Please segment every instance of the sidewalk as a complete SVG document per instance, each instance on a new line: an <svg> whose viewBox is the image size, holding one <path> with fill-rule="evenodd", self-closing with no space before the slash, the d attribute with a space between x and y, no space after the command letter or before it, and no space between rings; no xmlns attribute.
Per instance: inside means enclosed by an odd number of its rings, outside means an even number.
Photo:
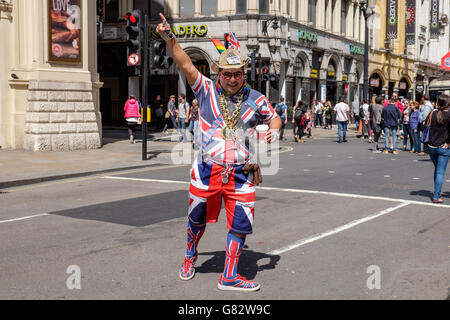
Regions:
<svg viewBox="0 0 450 320"><path fill-rule="evenodd" d="M177 143L171 141L172 134L165 135L159 132L150 132L147 146L148 160L142 161L142 145L139 133L137 144L131 144L127 138L126 129L116 128L119 138L103 138L103 145L101 149L63 152L48 152L42 153L20 150L12 150L0 149L0 189L49 181L131 169L168 165L172 164L171 151ZM311 144L314 140L337 137L337 126L333 126L333 130L327 130L320 128L312 129L312 138L307 140ZM285 130L283 144L293 142L292 127ZM355 132L352 125L349 131L349 137L353 137Z"/></svg>

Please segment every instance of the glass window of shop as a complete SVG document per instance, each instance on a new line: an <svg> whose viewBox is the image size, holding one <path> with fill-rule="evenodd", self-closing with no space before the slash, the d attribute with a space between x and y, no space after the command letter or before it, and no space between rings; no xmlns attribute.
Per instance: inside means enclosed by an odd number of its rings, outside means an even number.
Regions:
<svg viewBox="0 0 450 320"><path fill-rule="evenodd" d="M201 2L202 8L201 6L202 15L208 16L215 15L216 15L217 11L217 0L202 0L202 4Z"/></svg>
<svg viewBox="0 0 450 320"><path fill-rule="evenodd" d="M259 0L259 13L262 14L268 14L269 12L269 4L268 0Z"/></svg>
<svg viewBox="0 0 450 320"><path fill-rule="evenodd" d="M193 17L195 12L195 0L180 0L179 3L179 7L180 17L183 18L189 17Z"/></svg>
<svg viewBox="0 0 450 320"><path fill-rule="evenodd" d="M97 7L102 6L103 6L104 10L104 21L107 22L117 22L117 20L119 16L119 0L113 0L104 2L101 0L97 2Z"/></svg>
<svg viewBox="0 0 450 320"><path fill-rule="evenodd" d="M236 0L236 13L239 14L243 14L247 12L247 0Z"/></svg>

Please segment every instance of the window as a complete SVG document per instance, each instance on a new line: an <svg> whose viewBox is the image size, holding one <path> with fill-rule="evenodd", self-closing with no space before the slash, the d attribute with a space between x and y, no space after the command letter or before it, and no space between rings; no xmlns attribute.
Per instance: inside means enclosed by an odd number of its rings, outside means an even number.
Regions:
<svg viewBox="0 0 450 320"><path fill-rule="evenodd" d="M342 0L341 3L341 34L346 34L346 28L347 20L346 22L347 10L347 0Z"/></svg>
<svg viewBox="0 0 450 320"><path fill-rule="evenodd" d="M317 0L308 0L308 22L311 22L312 26L315 26L316 24L316 8Z"/></svg>
<svg viewBox="0 0 450 320"><path fill-rule="evenodd" d="M117 20L119 16L119 1L117 0L112 0L110 1L106 1L105 8L105 22L117 22Z"/></svg>
<svg viewBox="0 0 450 320"><path fill-rule="evenodd" d="M203 15L207 16L216 15L217 11L217 0L202 0L202 15Z"/></svg>
<svg viewBox="0 0 450 320"><path fill-rule="evenodd" d="M195 12L195 0L180 0L179 5L180 3L179 9L180 13L180 17L183 18L189 17L193 17Z"/></svg>
<svg viewBox="0 0 450 320"><path fill-rule="evenodd" d="M236 0L236 13L239 14L243 14L247 12L247 0Z"/></svg>
<svg viewBox="0 0 450 320"><path fill-rule="evenodd" d="M259 13L262 14L268 14L269 12L269 5L268 0L259 0Z"/></svg>

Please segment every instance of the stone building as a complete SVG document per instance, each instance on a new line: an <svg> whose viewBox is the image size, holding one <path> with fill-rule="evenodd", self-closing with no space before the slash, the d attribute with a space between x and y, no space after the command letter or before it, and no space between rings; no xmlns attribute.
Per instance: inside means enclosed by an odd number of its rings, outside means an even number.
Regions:
<svg viewBox="0 0 450 320"><path fill-rule="evenodd" d="M86 0L66 0L62 1L44 0L39 1L19 0L0 1L0 148L22 149L38 151L62 151L99 148L101 144L101 119L98 107L98 92L101 85L97 71L97 58L96 5L94 1Z"/></svg>

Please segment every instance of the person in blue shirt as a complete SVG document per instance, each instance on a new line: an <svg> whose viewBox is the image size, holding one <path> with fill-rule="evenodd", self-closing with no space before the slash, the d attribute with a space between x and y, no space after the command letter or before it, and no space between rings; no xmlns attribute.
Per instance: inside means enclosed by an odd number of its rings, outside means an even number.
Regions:
<svg viewBox="0 0 450 320"><path fill-rule="evenodd" d="M275 110L276 112L280 117L281 118L282 126L280 130L280 134L279 137L281 142L283 139L284 132L285 126L287 122L287 106L284 102L284 97L280 97L280 102L275 106Z"/></svg>

